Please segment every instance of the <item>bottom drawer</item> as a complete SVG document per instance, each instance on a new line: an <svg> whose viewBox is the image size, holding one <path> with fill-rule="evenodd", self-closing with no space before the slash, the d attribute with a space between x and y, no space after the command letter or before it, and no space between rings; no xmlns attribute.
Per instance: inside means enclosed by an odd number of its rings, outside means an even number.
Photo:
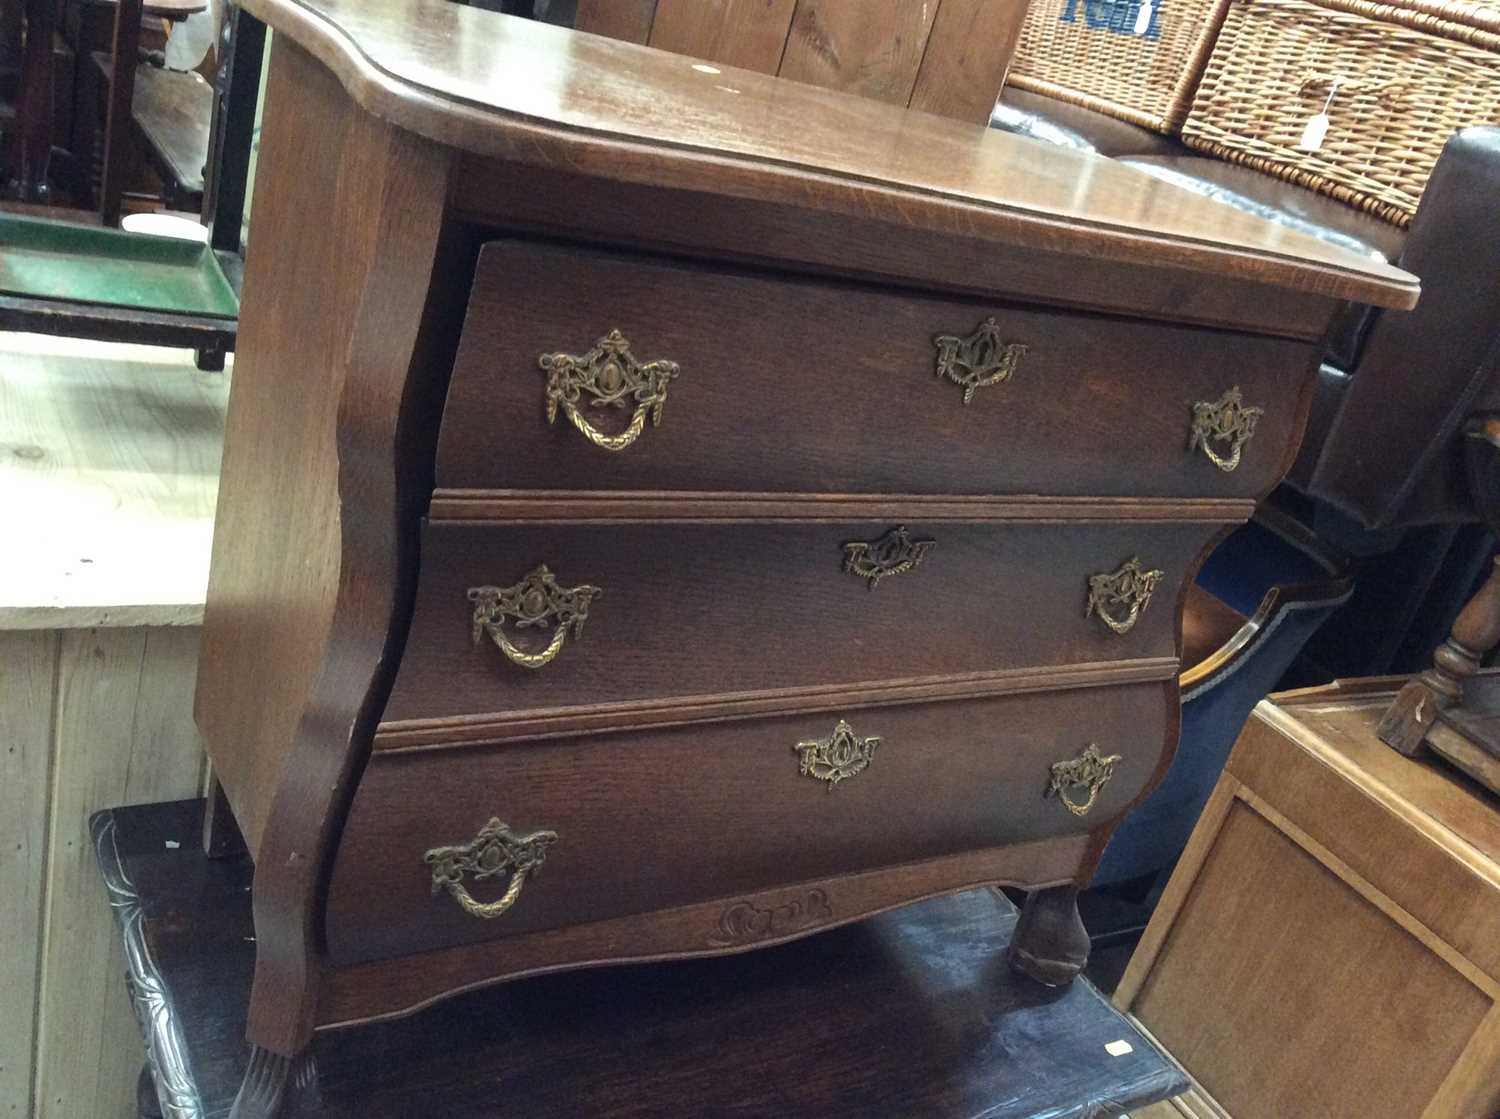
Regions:
<svg viewBox="0 0 1500 1119"><path fill-rule="evenodd" d="M689 726L506 745L376 753L361 780L338 850L328 894L326 928L331 962L345 964L614 918L1099 827L1121 811L1145 786L1176 730L1177 694L1175 681L849 711ZM1092 744L1102 758L1118 756L1090 806L1090 781L1102 768L1082 761ZM1052 765L1073 761L1079 783L1052 794ZM540 870L517 872L541 851ZM473 908L503 909L493 918L465 910ZM505 835L486 827L491 819L504 822Z"/></svg>

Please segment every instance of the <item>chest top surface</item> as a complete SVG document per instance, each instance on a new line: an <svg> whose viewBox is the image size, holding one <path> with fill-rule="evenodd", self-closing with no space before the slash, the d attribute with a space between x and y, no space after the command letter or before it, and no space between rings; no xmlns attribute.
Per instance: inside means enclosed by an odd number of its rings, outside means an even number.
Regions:
<svg viewBox="0 0 1500 1119"><path fill-rule="evenodd" d="M730 67L707 66L683 56L438 0L249 0L245 7L332 68L357 104L396 125L465 152L625 181L668 185L748 199L767 199L1062 253L1173 267L1396 308L1414 306L1419 289L1416 278L1384 262L1345 251L1162 182L1110 159L809 85Z"/></svg>

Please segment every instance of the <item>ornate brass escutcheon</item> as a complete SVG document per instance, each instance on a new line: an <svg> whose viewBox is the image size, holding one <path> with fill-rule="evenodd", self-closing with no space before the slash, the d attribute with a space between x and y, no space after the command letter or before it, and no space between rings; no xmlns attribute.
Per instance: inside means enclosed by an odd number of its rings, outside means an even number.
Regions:
<svg viewBox="0 0 1500 1119"><path fill-rule="evenodd" d="M1264 413L1264 408L1244 405L1240 389L1236 384L1216 401L1194 403L1188 453L1201 447L1207 458L1223 471L1233 471L1239 464L1243 447L1254 436L1257 423ZM1214 448L1216 444L1224 448L1224 455Z"/></svg>
<svg viewBox="0 0 1500 1119"><path fill-rule="evenodd" d="M843 545L845 556L844 570L867 580L867 585L872 591L882 578L906 573L915 569L936 544L932 539L913 540L905 526L897 526L873 542L850 542Z"/></svg>
<svg viewBox="0 0 1500 1119"><path fill-rule="evenodd" d="M978 388L1003 383L1012 377L1029 348L1026 344L1002 342L998 322L992 317L985 320L967 337L936 335L933 340L937 349L936 376L945 377L963 388L963 404L969 404Z"/></svg>
<svg viewBox="0 0 1500 1119"><path fill-rule="evenodd" d="M431 869L433 897L446 890L470 916L488 919L499 917L516 903L528 878L542 867L549 847L558 839L557 833L547 829L519 835L497 818L492 817L474 839L465 844L434 848L424 853L424 861ZM466 873L477 882L498 876L510 871L510 881L502 897L491 903L480 903L471 896L464 884Z"/></svg>
<svg viewBox="0 0 1500 1119"><path fill-rule="evenodd" d="M1131 630L1150 601L1155 589L1164 575L1162 570L1144 570L1137 556L1132 558L1115 572L1089 575L1086 615L1096 615L1114 633L1123 635Z"/></svg>
<svg viewBox="0 0 1500 1119"><path fill-rule="evenodd" d="M1103 756L1095 744L1090 744L1081 756L1072 760L1055 763L1050 766L1050 780L1043 797L1056 796L1070 813L1080 817L1086 815L1093 807L1103 786L1112 778L1116 764L1122 760L1122 755ZM1087 800L1081 803L1069 797L1070 790L1086 788L1088 792Z"/></svg>
<svg viewBox="0 0 1500 1119"><path fill-rule="evenodd" d="M879 736L859 737L845 720L840 719L833 733L824 738L807 740L797 743L793 748L800 756L799 774L826 782L829 792L842 781L856 776L867 768L881 740Z"/></svg>
<svg viewBox="0 0 1500 1119"><path fill-rule="evenodd" d="M475 605L472 617L472 639L476 646L487 633L510 662L524 668L538 669L548 664L558 655L570 633L576 639L581 635L591 601L604 593L601 588L585 584L569 588L562 587L544 563L534 569L519 583L508 587L482 586L467 589L467 599ZM547 647L540 653L527 653L511 642L504 629L507 622L513 620L516 629L556 627Z"/></svg>
<svg viewBox="0 0 1500 1119"><path fill-rule="evenodd" d="M617 328L598 340L586 354L546 353L539 355L539 367L547 373L546 412L548 424L554 424L559 406L571 422L592 444L608 451L620 451L633 444L642 433L648 413L654 426L660 424L669 383L679 375L680 367L676 362L660 360L642 364L630 351L630 344ZM622 433L610 437L593 426L580 409L580 403L587 394L590 407L625 408L634 404L631 422Z"/></svg>

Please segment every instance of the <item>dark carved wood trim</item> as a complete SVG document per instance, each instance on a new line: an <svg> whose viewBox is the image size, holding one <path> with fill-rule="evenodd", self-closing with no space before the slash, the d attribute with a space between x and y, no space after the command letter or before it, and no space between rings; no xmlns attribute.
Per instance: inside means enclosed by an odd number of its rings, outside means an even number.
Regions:
<svg viewBox="0 0 1500 1119"><path fill-rule="evenodd" d="M1177 658L1157 658L1009 670L954 676L681 698L676 700L649 700L537 711L384 722L377 728L374 749L383 753L420 751L590 733L603 733L780 715L949 699L963 699L1166 680L1174 684L1179 665Z"/></svg>
<svg viewBox="0 0 1500 1119"><path fill-rule="evenodd" d="M541 491L505 491L437 489L428 515L434 522L489 523L512 521L579 524L596 523L843 522L862 519L921 522L1032 523L1142 522L1147 523L1243 523L1254 511L1254 501L1242 499L945 496L844 494L668 493Z"/></svg>
<svg viewBox="0 0 1500 1119"><path fill-rule="evenodd" d="M524 976L584 966L729 954L783 942L927 898L990 883L1039 889L1071 882L1089 836L1073 835L999 849L976 852L575 927L524 935L424 954L420 969L401 958L334 969L327 974L319 1012L319 1031L410 1014L449 995ZM723 925L731 911L747 908L790 912L794 905L803 907L800 920L786 920L781 930L723 945ZM821 919L808 909L808 898L818 892L829 916Z"/></svg>

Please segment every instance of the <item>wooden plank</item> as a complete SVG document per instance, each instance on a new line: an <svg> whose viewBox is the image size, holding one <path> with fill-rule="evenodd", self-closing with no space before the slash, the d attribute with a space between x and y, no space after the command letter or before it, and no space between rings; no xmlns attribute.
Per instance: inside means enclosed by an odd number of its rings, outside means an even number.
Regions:
<svg viewBox="0 0 1500 1119"><path fill-rule="evenodd" d="M659 0L648 44L653 47L726 65L775 75L781 62L797 0Z"/></svg>
<svg viewBox="0 0 1500 1119"><path fill-rule="evenodd" d="M58 640L55 633L0 633L0 786L0 930L0 1009L0 1115L22 1119L32 1114L32 1074L37 988L41 955L41 917L46 877L46 834L50 768L52 708Z"/></svg>
<svg viewBox="0 0 1500 1119"><path fill-rule="evenodd" d="M1147 926L1115 991L1112 1001L1118 1009L1129 1010L1161 952L1198 875L1207 859L1240 789L1239 781L1225 773L1219 780L1205 806Z"/></svg>
<svg viewBox="0 0 1500 1119"><path fill-rule="evenodd" d="M782 62L780 76L903 106L909 104L938 5L934 0L799 0Z"/></svg>
<svg viewBox="0 0 1500 1119"><path fill-rule="evenodd" d="M1500 1079L1493 1074L1500 1065L1500 1004L1495 1004L1490 1010L1424 1112L1421 1119L1463 1119L1468 1116L1500 1114Z"/></svg>
<svg viewBox="0 0 1500 1119"><path fill-rule="evenodd" d="M1239 798L1280 832L1329 870L1347 886L1377 909L1493 1000L1500 999L1500 984L1406 910L1272 805L1248 788L1241 788Z"/></svg>
<svg viewBox="0 0 1500 1119"><path fill-rule="evenodd" d="M910 101L911 108L981 124L987 123L1005 80L1028 7L1027 0L941 0Z"/></svg>
<svg viewBox="0 0 1500 1119"><path fill-rule="evenodd" d="M1136 1015L1236 1119L1279 1119L1290 1115L1420 1116L1494 1004L1491 998L1244 802L1237 800L1176 922L1168 946L1135 1001Z"/></svg>
<svg viewBox="0 0 1500 1119"><path fill-rule="evenodd" d="M87 829L88 816L104 807L193 796L201 785L203 761L190 711L199 631L165 628L72 630L62 634L58 661L53 798L47 841L49 877L44 916L36 1072L37 1119L74 1119L81 1116L108 1118L134 1116L134 1085L144 1053L122 981L124 969L120 939L102 897ZM196 845L197 836L183 835L179 842Z"/></svg>
<svg viewBox="0 0 1500 1119"><path fill-rule="evenodd" d="M578 0L574 24L575 29L644 45L650 36L657 0Z"/></svg>
<svg viewBox="0 0 1500 1119"><path fill-rule="evenodd" d="M194 625L201 621L209 564L228 377L196 371L188 352L21 334L0 334L0 486L12 524L45 525L47 531L29 533L26 547L0 548L0 630L59 629L95 625Z"/></svg>

